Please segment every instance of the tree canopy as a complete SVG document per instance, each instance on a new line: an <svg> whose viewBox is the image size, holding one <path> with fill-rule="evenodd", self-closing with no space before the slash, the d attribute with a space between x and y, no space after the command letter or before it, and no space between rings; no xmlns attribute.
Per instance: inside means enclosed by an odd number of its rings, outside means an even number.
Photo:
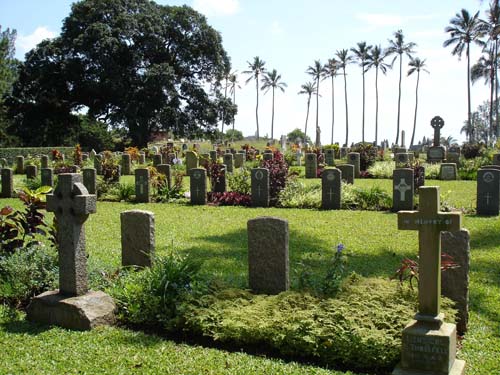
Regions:
<svg viewBox="0 0 500 375"><path fill-rule="evenodd" d="M163 6L147 0L84 0L73 4L71 12L64 21L60 37L44 41L26 55L26 60L20 69L19 79L8 102L17 134L28 144L60 143L61 134L78 130L78 113L86 112L91 119L101 121L111 126L127 128L134 144L145 146L152 131L169 130L180 136L191 136L213 130L223 112L226 121L231 122L236 108L220 94L221 81L230 67L229 58L223 48L221 35L208 25L205 17L188 6Z"/></svg>

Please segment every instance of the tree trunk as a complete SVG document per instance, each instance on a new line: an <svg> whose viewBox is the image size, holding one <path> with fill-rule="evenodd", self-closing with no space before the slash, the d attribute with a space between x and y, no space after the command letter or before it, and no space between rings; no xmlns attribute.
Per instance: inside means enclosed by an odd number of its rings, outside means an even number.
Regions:
<svg viewBox="0 0 500 375"><path fill-rule="evenodd" d="M222 122L221 133L224 134L224 130L225 114L225 106L223 107L222 118ZM226 81L224 94L224 98L226 101L227 95L227 78Z"/></svg>
<svg viewBox="0 0 500 375"><path fill-rule="evenodd" d="M334 142L334 77L333 74L331 78L332 90L332 125L331 140L331 144L335 143Z"/></svg>
<svg viewBox="0 0 500 375"><path fill-rule="evenodd" d="M348 135L349 131L348 118L348 110L347 91L347 86L346 79L345 68L343 68L344 78L344 88L345 100L346 118L346 130L345 147L348 147Z"/></svg>
<svg viewBox="0 0 500 375"><path fill-rule="evenodd" d="M316 103L316 135L315 146L318 147L320 146L320 140L318 135L319 123L319 76L318 74L317 80L317 84Z"/></svg>
<svg viewBox="0 0 500 375"><path fill-rule="evenodd" d="M259 139L259 127L258 114L259 96L259 87L258 74L256 77L256 121L257 131L256 136L258 141Z"/></svg>
<svg viewBox="0 0 500 375"><path fill-rule="evenodd" d="M232 127L232 133L231 142L234 142L234 138L235 122L235 116L233 116ZM235 96L236 91L236 87L234 87L233 96L233 104L236 105Z"/></svg>
<svg viewBox="0 0 500 375"><path fill-rule="evenodd" d="M271 131L271 142L275 141L274 140L274 136L273 132L274 130L274 110L275 94L275 90L273 86L272 93L272 114Z"/></svg>
<svg viewBox="0 0 500 375"><path fill-rule="evenodd" d="M378 105L379 107L378 98L378 65L376 68L376 69L375 92L376 90L376 101L375 128L375 144L378 145Z"/></svg>
<svg viewBox="0 0 500 375"><path fill-rule="evenodd" d="M410 149L412 145L413 147L415 133L416 129L417 114L418 102L418 96L419 78L420 70L417 70L417 78L415 94L415 104L414 119L413 130L410 145Z"/></svg>
<svg viewBox="0 0 500 375"><path fill-rule="evenodd" d="M397 118L397 132L395 144L397 147L399 143L400 119L400 112L401 92L402 72L402 54L400 54L400 67L399 86L398 99Z"/></svg>
<svg viewBox="0 0 500 375"><path fill-rule="evenodd" d="M363 91L362 96L363 94L362 101L362 141L364 144L365 140L365 95L365 74L364 67L362 67L362 77Z"/></svg>
<svg viewBox="0 0 500 375"><path fill-rule="evenodd" d="M307 103L307 108L305 124L304 137L305 135L304 143L306 142L307 138L307 127L309 114L310 108L311 95L309 95Z"/></svg>
<svg viewBox="0 0 500 375"><path fill-rule="evenodd" d="M496 37L495 42L494 62L495 86L495 116L496 130L496 134L497 138L500 137L499 115L498 102L498 49L498 40Z"/></svg>
<svg viewBox="0 0 500 375"><path fill-rule="evenodd" d="M494 95L494 63L493 64L494 56L493 57L494 50L494 46L490 52L491 63L490 72L490 98L489 119L489 132L490 142L492 142L494 133L493 131L494 127L493 118L493 111L494 101L493 103Z"/></svg>
<svg viewBox="0 0 500 375"><path fill-rule="evenodd" d="M472 128L471 117L471 103L470 82L470 62L469 47L469 43L467 43L466 53L467 59L467 83L468 103L468 125L471 129L470 142L473 142L474 138L474 129Z"/></svg>

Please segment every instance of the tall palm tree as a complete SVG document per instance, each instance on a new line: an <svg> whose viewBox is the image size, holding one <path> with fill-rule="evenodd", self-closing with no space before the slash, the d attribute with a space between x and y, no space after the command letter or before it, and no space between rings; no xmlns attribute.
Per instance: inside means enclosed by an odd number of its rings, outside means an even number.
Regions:
<svg viewBox="0 0 500 375"><path fill-rule="evenodd" d="M265 72L262 78L262 85L261 89L266 93L272 88L272 110L271 133L271 140L274 140L274 133L273 135L274 127L274 119L275 89L278 89L284 92L287 85L285 82L281 81L281 76L275 68L270 72Z"/></svg>
<svg viewBox="0 0 500 375"><path fill-rule="evenodd" d="M230 75L229 80L229 85L230 93L232 96L233 101L233 105L236 105L236 89L241 89L241 86L239 85L237 72L235 71ZM231 142L233 142L235 123L235 116L233 116L232 129L233 130Z"/></svg>
<svg viewBox="0 0 500 375"><path fill-rule="evenodd" d="M315 60L313 65L308 67L306 72L314 78L316 82L316 135L315 144L318 148L320 145L320 135L321 131L319 125L319 85L320 79L323 74L324 68L320 61L321 60Z"/></svg>
<svg viewBox="0 0 500 375"><path fill-rule="evenodd" d="M305 127L304 134L307 139L307 127L309 114L310 104L311 99L312 95L317 93L316 84L315 82L308 82L302 85L301 86L301 91L298 92L298 94L305 94L308 96L307 103L307 110L305 123Z"/></svg>
<svg viewBox="0 0 500 375"><path fill-rule="evenodd" d="M375 144L378 144L378 110L379 106L378 87L378 76L379 70L385 75L390 65L384 62L385 55L383 53L381 46L375 46L371 49L371 53L368 55L367 66L366 64L367 70L374 67L376 72L375 77L376 106L375 107Z"/></svg>
<svg viewBox="0 0 500 375"><path fill-rule="evenodd" d="M346 72L346 68L348 64L352 62L353 58L349 54L349 50L345 49L335 51L338 59L338 66L342 69L344 78L344 85L345 107L346 133L345 137L345 147L349 146L348 145L349 124L348 119L349 121L348 110L347 89Z"/></svg>
<svg viewBox="0 0 500 375"><path fill-rule="evenodd" d="M331 78L332 102L332 118L331 141L332 145L334 141L334 117L335 109L334 92L335 94L334 85L334 79L338 74L338 62L334 57L325 64L324 69L323 75L324 79Z"/></svg>
<svg viewBox="0 0 500 375"><path fill-rule="evenodd" d="M417 116L418 100L418 91L419 85L420 71L423 71L429 73L425 66L425 59L423 60L417 57L418 58L412 58L409 63L410 68L407 74L409 76L416 72L417 73L417 77L415 95L415 104L414 119L413 130L411 139L410 143L410 147L413 146L416 127Z"/></svg>
<svg viewBox="0 0 500 375"><path fill-rule="evenodd" d="M362 142L365 143L365 136L364 138L365 130L365 72L367 71L366 66L367 60L372 46L363 41L357 43L357 48L351 48L351 52L353 52L354 56L362 70L362 82L363 86L362 95Z"/></svg>
<svg viewBox="0 0 500 375"><path fill-rule="evenodd" d="M259 76L265 72L265 61L261 60L257 55L252 62L247 62L249 70L243 72L243 73L251 76L246 80L246 85L254 78L256 85L256 112L255 110L256 118L256 123L257 129L256 136L258 141L259 137L259 122L258 117L259 95Z"/></svg>
<svg viewBox="0 0 500 375"><path fill-rule="evenodd" d="M467 65L467 83L468 105L468 116L469 128L473 130L471 122L471 101L470 86L471 82L470 71L470 43L473 42L481 46L484 46L484 42L480 40L480 38L484 31L482 28L479 18L479 11L477 12L471 17L468 11L462 8L461 12L456 14L455 17L450 20L450 26L445 27L445 32L450 33L450 38L443 43L443 47L447 47L453 45L452 55L457 55L460 59L464 50L466 51ZM471 133L471 139L475 136Z"/></svg>
<svg viewBox="0 0 500 375"><path fill-rule="evenodd" d="M225 66L224 71L224 102L227 98L227 92L229 83L229 79L231 66L229 64ZM222 118L221 133L224 134L225 113L225 106L222 112Z"/></svg>
<svg viewBox="0 0 500 375"><path fill-rule="evenodd" d="M491 50L479 58L478 62L471 67L471 79L472 85L480 79L484 78L486 84L490 84L490 106L488 116L489 134L490 140L493 135L493 108L494 104L495 72L495 65L494 61L495 59L492 55Z"/></svg>
<svg viewBox="0 0 500 375"><path fill-rule="evenodd" d="M399 145L400 119L401 92L402 76L402 61L404 53L411 60L414 49L417 45L413 42L405 43L403 34L402 30L399 30L394 33L394 40L389 40L389 46L384 53L388 56L395 55L391 64L393 66L396 59L399 57L399 85L398 98L397 121L397 131L395 144Z"/></svg>

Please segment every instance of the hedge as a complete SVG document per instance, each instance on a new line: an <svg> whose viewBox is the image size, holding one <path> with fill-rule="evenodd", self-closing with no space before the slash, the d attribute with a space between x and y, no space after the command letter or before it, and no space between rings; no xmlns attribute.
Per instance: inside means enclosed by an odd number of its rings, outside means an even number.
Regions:
<svg viewBox="0 0 500 375"><path fill-rule="evenodd" d="M74 151L74 147L28 147L24 148L0 148L0 158L6 158L9 164L13 164L17 156L29 157L27 156L50 155L51 151L55 149L61 152L67 156L71 156Z"/></svg>

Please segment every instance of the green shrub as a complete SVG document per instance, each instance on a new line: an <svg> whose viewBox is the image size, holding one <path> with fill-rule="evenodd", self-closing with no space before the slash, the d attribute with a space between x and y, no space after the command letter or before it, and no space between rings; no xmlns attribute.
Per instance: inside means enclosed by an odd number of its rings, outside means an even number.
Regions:
<svg viewBox="0 0 500 375"><path fill-rule="evenodd" d="M368 172L374 177L372 178L378 178L391 179L393 175L393 172L395 168L395 164L394 161L380 161L375 163L368 168Z"/></svg>
<svg viewBox="0 0 500 375"><path fill-rule="evenodd" d="M465 159L465 158L461 160L461 165L458 171L458 176L459 174L460 179L467 180L477 180L477 171L484 165L492 164L491 163L488 157L478 157L470 159Z"/></svg>
<svg viewBox="0 0 500 375"><path fill-rule="evenodd" d="M26 306L30 298L47 290L57 289L58 281L58 272L57 251L52 247L36 245L23 248L18 248L11 254L5 255L0 257L0 300L7 303L12 306Z"/></svg>
<svg viewBox="0 0 500 375"><path fill-rule="evenodd" d="M233 174L227 174L228 185L229 187L229 191L236 192L243 194L250 194L251 190L251 184L250 169L244 168L235 169Z"/></svg>
<svg viewBox="0 0 500 375"><path fill-rule="evenodd" d="M9 164L13 164L15 160L16 156L24 156L25 158L32 157L40 155L50 155L53 149L57 148L58 150L66 155L71 155L74 149L73 147L29 147L25 148L0 148L0 158L6 158Z"/></svg>
<svg viewBox="0 0 500 375"><path fill-rule="evenodd" d="M279 194L278 205L287 208L321 208L321 184L317 183L313 183L307 185L301 182L296 178L291 178L288 182L283 190Z"/></svg>
<svg viewBox="0 0 500 375"><path fill-rule="evenodd" d="M107 200L120 201L131 201L133 196L135 195L135 185L132 183L119 183L115 184L112 184L107 193L103 198Z"/></svg>
<svg viewBox="0 0 500 375"><path fill-rule="evenodd" d="M464 143L461 149L461 152L465 159L472 159L478 157L484 156L484 155L486 151L486 147L484 144L480 143L476 143L472 144L468 143Z"/></svg>
<svg viewBox="0 0 500 375"><path fill-rule="evenodd" d="M378 186L371 186L370 188L366 189L343 183L342 187L341 204L342 208L347 209L376 210L374 211L383 210L390 210L392 206L392 198L388 193Z"/></svg>
<svg viewBox="0 0 500 375"><path fill-rule="evenodd" d="M370 143L360 143L351 149L351 152L358 152L360 155L360 170L365 171L374 164L377 158L377 151L375 147Z"/></svg>
<svg viewBox="0 0 500 375"><path fill-rule="evenodd" d="M401 333L405 325L413 318L416 307L416 292L400 286L397 282L378 278L362 278L357 276L350 279L336 298L322 299L306 294L295 292L287 292L272 296L262 295L253 295L249 292L240 290L226 290L191 301L183 306L182 312L185 331L237 346L254 346L276 350L283 355L316 360L328 366L341 367L358 370L390 370L399 361L401 346ZM450 300L444 300L445 312L448 320L454 320L455 311L450 308L451 304Z"/></svg>

